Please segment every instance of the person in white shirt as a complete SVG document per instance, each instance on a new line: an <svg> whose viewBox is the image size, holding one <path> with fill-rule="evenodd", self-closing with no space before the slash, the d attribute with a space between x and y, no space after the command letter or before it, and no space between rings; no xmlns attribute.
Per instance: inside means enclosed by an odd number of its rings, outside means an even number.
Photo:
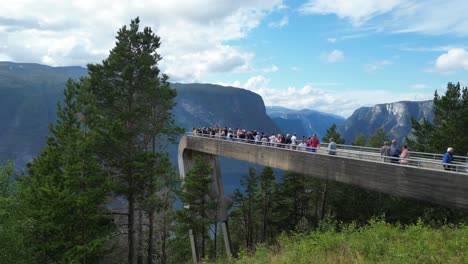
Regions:
<svg viewBox="0 0 468 264"><path fill-rule="evenodd" d="M291 138L291 141L292 149L296 149L297 139L296 134L297 136L296 132L294 132Z"/></svg>
<svg viewBox="0 0 468 264"><path fill-rule="evenodd" d="M299 142L298 149L300 151L306 151L307 145L307 139L304 135L300 144Z"/></svg>

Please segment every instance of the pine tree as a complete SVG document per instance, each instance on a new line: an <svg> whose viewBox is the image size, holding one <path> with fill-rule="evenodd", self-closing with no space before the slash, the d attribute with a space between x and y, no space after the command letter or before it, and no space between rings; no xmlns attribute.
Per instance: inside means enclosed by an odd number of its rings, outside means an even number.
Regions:
<svg viewBox="0 0 468 264"><path fill-rule="evenodd" d="M209 188L212 181L211 177L213 169L202 157L197 155L194 159L192 168L187 173L182 181L181 189L177 193L185 207L177 212L177 219L179 223L184 223L187 232L191 229L196 240L197 248L200 253L199 259L205 258L206 241L208 238L208 225L212 222L213 212L216 208L216 201L212 201L209 197Z"/></svg>
<svg viewBox="0 0 468 264"><path fill-rule="evenodd" d="M239 213L236 209L232 216L234 224L236 222L235 217L241 218L242 225L241 230L244 236L244 241L245 246L250 253L254 250L255 236L254 231L257 224L255 217L255 210L257 203L256 199L258 190L258 176L256 175L256 171L254 167L249 167L249 171L248 174L242 175L240 184L243 190L237 189L235 191L233 201L235 207L239 208Z"/></svg>
<svg viewBox="0 0 468 264"><path fill-rule="evenodd" d="M160 263L166 263L167 259L167 242L169 235L169 228L173 218L174 211L172 207L175 200L174 192L176 183L178 182L175 169L169 159L168 153L157 153L156 156L148 155L147 163L143 165L148 169L145 176L147 179L145 186L143 186L137 198L139 202L141 209L147 217L148 227L147 234L148 232L147 242L147 263L152 263L156 255ZM160 249L155 252L156 242ZM142 233L140 240L144 238ZM160 235L154 236L156 232Z"/></svg>
<svg viewBox="0 0 468 264"><path fill-rule="evenodd" d="M32 262L30 251L25 240L26 239L25 235L29 230L28 218L24 216L24 211L21 204L18 193L18 183L24 176L16 172L15 171L13 162L7 162L2 166L0 166L0 260L1 263L10 263L27 264Z"/></svg>
<svg viewBox="0 0 468 264"><path fill-rule="evenodd" d="M415 140L407 139L409 145L419 151L433 152L438 153L444 153L448 146L455 148L455 152L459 155L466 155L468 152L468 135L465 130L468 126L468 87L462 87L458 84L448 83L446 92L441 97L435 90L434 99L434 119L431 125L426 119L419 123L412 117L412 131L416 138Z"/></svg>
<svg viewBox="0 0 468 264"><path fill-rule="evenodd" d="M351 144L354 146L366 146L367 144L367 140L364 134L362 133L360 133Z"/></svg>
<svg viewBox="0 0 468 264"><path fill-rule="evenodd" d="M282 182L278 183L278 187L275 193L275 202L274 206L275 218L275 223L278 232L296 230L301 231L305 231L309 228L311 221L316 218L315 212L316 212L313 202L317 199L318 192L316 191L319 180L313 178L309 176L288 171L283 174Z"/></svg>
<svg viewBox="0 0 468 264"><path fill-rule="evenodd" d="M322 137L322 141L327 142L328 142L330 138L333 138L336 144L344 144L345 142L345 141L342 137L341 139L341 134L336 131L336 124L332 124L328 130L327 128L326 135Z"/></svg>
<svg viewBox="0 0 468 264"><path fill-rule="evenodd" d="M22 182L21 194L25 207L25 213L31 222L32 228L29 241L37 261L41 263L52 263L73 262L88 263L97 262L104 249L105 242L108 240L112 225L104 206L105 200L109 191L110 183L106 174L100 169L95 155L97 135L88 129L86 117L88 113L79 99L81 83L74 83L69 79L65 93L64 106L58 105L57 116L57 124L50 127L53 136L48 136L47 145L41 154L28 166L29 176Z"/></svg>
<svg viewBox="0 0 468 264"><path fill-rule="evenodd" d="M384 143L384 141L388 141L388 137L383 129L384 128L380 128L376 130L375 133L370 136L368 141L367 144L368 147L380 148Z"/></svg>
<svg viewBox="0 0 468 264"><path fill-rule="evenodd" d="M261 238L260 242L265 243L268 237L267 230L272 228L268 225L271 224L271 213L272 215L271 209L273 205L273 194L276 187L275 176L271 167L265 167L261 173L258 178L258 185L259 189L257 193L260 204L262 217L261 218Z"/></svg>
<svg viewBox="0 0 468 264"><path fill-rule="evenodd" d="M164 151L164 147L169 141L173 141L181 130L174 125L173 115L169 112L174 105L176 91L170 87L167 81L168 77L160 73L158 65L162 57L156 52L160 45L160 38L152 32L151 28L145 27L143 31L139 30L139 17L131 21L129 27L124 26L118 31L116 46L110 51L110 55L100 64L88 65L90 89L90 93L94 99L95 115L92 129L101 135L102 139L98 154L101 162L114 179L116 195L122 195L128 200L127 230L128 263L134 263L136 256L135 218L137 197L143 187L152 185L151 176L147 174L148 166L148 152L151 152L154 158L158 152ZM138 261L142 262L141 245ZM142 220L137 230L142 230Z"/></svg>

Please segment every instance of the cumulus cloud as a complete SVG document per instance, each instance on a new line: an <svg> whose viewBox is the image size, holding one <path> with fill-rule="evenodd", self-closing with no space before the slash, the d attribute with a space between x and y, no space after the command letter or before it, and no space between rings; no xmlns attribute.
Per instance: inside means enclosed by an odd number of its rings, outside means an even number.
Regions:
<svg viewBox="0 0 468 264"><path fill-rule="evenodd" d="M441 55L436 59L435 66L438 71L447 72L445 71L464 69L464 70L468 70L468 52L464 49L456 48L448 50L447 53L445 53Z"/></svg>
<svg viewBox="0 0 468 264"><path fill-rule="evenodd" d="M174 80L188 82L198 80L207 75L218 72L249 71L253 55L239 47L225 44L228 41L242 39L251 30L259 25L266 15L284 7L281 0L265 1L261 0L243 1L218 0L144 1L105 0L99 1L84 0L62 1L43 1L39 4L34 0L12 1L0 9L0 38L4 46L0 51L1 57L18 62L32 62L43 63L55 66L70 65L82 65L99 62L107 56L109 51L115 44L116 31L138 15L141 21L141 26L150 26L161 38L162 42L160 52L163 57L162 69Z"/></svg>
<svg viewBox="0 0 468 264"><path fill-rule="evenodd" d="M389 98L391 98L391 102L395 102L405 100L429 100L433 98L432 90L425 93L420 91L404 93L400 93L393 91L375 89L371 90L353 89L339 90L330 89L334 86L346 86L339 82L326 83L308 84L301 87L288 87L282 90L271 87L269 79L261 75L250 77L245 83L238 81L231 83L216 83L221 85L237 87L247 89L260 95L267 106L280 106L292 109L311 109L328 113L333 113L344 117L348 117L358 108L364 106L371 106L382 103L389 103Z"/></svg>
<svg viewBox="0 0 468 264"><path fill-rule="evenodd" d="M342 51L338 50L334 50L326 56L326 59L328 63L335 63L341 61L344 57L344 53Z"/></svg>

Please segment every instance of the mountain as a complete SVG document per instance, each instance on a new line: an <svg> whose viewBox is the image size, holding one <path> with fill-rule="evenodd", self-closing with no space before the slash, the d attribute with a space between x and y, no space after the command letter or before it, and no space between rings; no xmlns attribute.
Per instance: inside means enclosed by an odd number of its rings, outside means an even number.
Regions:
<svg viewBox="0 0 468 264"><path fill-rule="evenodd" d="M173 112L176 117L176 123L180 126L184 127L187 131L191 131L193 127L228 127L233 129L240 128L276 133L278 129L266 113L263 99L259 95L247 90L233 87L226 87L218 85L196 83L190 84L172 83L171 86L177 90L176 105Z"/></svg>
<svg viewBox="0 0 468 264"><path fill-rule="evenodd" d="M372 107L362 107L356 110L345 122L338 126L338 130L344 137L346 141L346 144L350 144L362 132L367 138L374 133L378 128L383 128L390 140L391 139L395 139L401 143L406 135L410 135L411 131L411 125L410 118L412 117L419 121L423 119L423 117L432 122L434 115L434 105L432 100L426 101L405 101L383 104L379 104Z"/></svg>
<svg viewBox="0 0 468 264"><path fill-rule="evenodd" d="M296 132L299 137L304 135L308 137L315 133L320 138L326 134L326 130L333 124L339 125L345 121L345 118L335 115L307 109L297 110L288 109L283 107L275 106L268 106L266 109L267 113L279 129L284 133L291 133Z"/></svg>
<svg viewBox="0 0 468 264"><path fill-rule="evenodd" d="M79 67L51 67L39 64L0 62L0 161L8 159L16 161L17 168L23 168L27 162L40 153L46 142L45 136L49 134L48 125L56 121L57 102L62 100L66 81L70 77L76 79L87 74L87 69ZM215 126L264 130L274 133L279 131L270 118L266 115L264 103L260 96L244 89L208 84L185 84L175 83L170 85L178 91L178 95L175 100L177 104L173 111L176 123L191 132L192 127ZM231 175L235 172L239 175L239 168L242 167L242 172L247 172L247 165L240 165L236 163L229 163L233 166L226 166L226 174ZM174 162L176 158L175 153L177 149L174 145L171 150Z"/></svg>
<svg viewBox="0 0 468 264"><path fill-rule="evenodd" d="M53 67L37 64L4 62L0 62L0 160L8 159L15 160L18 166L22 167L28 161L40 152L45 143L45 136L49 132L48 125L56 120L56 114L57 101L62 100L63 96L63 90L68 77L77 78L86 74L87 69L79 67Z"/></svg>

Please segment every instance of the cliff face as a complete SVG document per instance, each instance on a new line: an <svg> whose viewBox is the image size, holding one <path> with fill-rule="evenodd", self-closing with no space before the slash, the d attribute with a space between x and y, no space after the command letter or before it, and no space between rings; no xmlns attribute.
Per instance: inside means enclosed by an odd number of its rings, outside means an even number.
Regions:
<svg viewBox="0 0 468 264"><path fill-rule="evenodd" d="M361 132L367 137L368 137L374 133L378 128L383 128L389 138L402 142L405 136L410 135L411 131L411 125L410 118L412 117L419 121L420 121L424 118L432 122L434 116L433 113L434 108L433 101L429 100L430 101L420 101L418 102L406 101L384 104L379 104L372 107L362 107L358 109L342 124L338 127L338 131L343 135L349 145Z"/></svg>
<svg viewBox="0 0 468 264"><path fill-rule="evenodd" d="M263 100L259 95L244 89L208 84L185 84L175 83L170 85L177 90L178 94L176 100L177 104L174 110L174 112L178 124L190 132L192 127L201 127L216 126L221 127L253 129L270 133L278 132L278 130L272 120L267 116Z"/></svg>

